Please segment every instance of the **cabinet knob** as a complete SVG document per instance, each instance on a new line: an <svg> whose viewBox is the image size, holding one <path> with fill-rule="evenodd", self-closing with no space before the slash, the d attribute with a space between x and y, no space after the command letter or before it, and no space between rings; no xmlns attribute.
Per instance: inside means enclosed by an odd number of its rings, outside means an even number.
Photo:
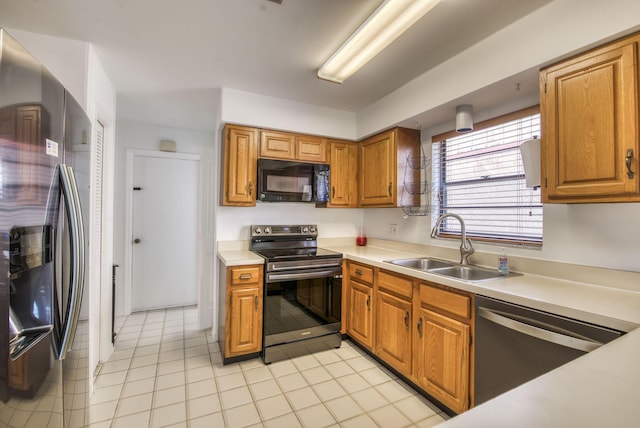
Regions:
<svg viewBox="0 0 640 428"><path fill-rule="evenodd" d="M364 275L363 274L362 270L358 269L356 269L355 272L356 275L360 276Z"/></svg>

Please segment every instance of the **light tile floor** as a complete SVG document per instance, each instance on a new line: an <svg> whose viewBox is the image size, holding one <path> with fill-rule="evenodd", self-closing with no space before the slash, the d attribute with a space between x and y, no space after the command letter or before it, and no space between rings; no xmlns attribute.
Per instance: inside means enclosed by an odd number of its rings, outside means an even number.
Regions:
<svg viewBox="0 0 640 428"><path fill-rule="evenodd" d="M341 348L265 365L258 359L223 366L218 343L212 342L209 330L197 330L196 307L187 307L132 314L126 318L118 334L114 352L110 360L101 366L96 377L94 394L91 401L91 426L99 428L142 427L269 427L283 428L296 427L418 427L422 428L434 426L447 418L437 408L348 341L344 341Z"/></svg>

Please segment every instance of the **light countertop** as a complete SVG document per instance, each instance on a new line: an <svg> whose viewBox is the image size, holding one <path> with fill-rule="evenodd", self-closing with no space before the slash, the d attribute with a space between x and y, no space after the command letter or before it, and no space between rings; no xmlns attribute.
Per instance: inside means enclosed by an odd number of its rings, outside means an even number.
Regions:
<svg viewBox="0 0 640 428"><path fill-rule="evenodd" d="M640 329L635 328L640 325L640 292L603 285L527 273L523 275L477 283L466 282L387 263L385 260L430 256L422 252L410 252L371 245L364 246L322 244L323 248L341 252L347 259L486 296L620 330L629 333L610 343L563 366L449 420L439 426L445 428L472 427L563 427L567 426L594 427L610 426L623 427L637 427L640 422L640 411L635 394L640 388ZM263 263L263 259L248 251L219 251L218 257L229 265ZM627 279L635 280L635 273L625 273Z"/></svg>

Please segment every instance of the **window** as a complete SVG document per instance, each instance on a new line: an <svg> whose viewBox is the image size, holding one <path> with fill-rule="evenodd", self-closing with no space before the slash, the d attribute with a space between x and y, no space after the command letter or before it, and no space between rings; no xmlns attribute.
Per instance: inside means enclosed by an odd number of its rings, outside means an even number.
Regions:
<svg viewBox="0 0 640 428"><path fill-rule="evenodd" d="M494 119L476 124L474 131L464 134L452 132L434 136L432 145L433 177L435 186L434 215L438 216L445 213L459 214L465 221L467 235L476 240L522 245L540 246L542 242L543 217L540 189L525 188L525 177L519 147L522 142L540 135L540 120L539 107L537 106ZM445 218L438 231L441 236L460 236L460 224L456 219Z"/></svg>

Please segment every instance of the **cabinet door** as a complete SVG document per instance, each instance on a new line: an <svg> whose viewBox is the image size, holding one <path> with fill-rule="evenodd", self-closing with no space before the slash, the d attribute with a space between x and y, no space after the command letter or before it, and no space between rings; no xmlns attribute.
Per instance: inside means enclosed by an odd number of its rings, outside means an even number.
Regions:
<svg viewBox="0 0 640 428"><path fill-rule="evenodd" d="M416 348L415 357L416 376L419 385L428 393L455 412L459 413L467 409L469 405L470 328L468 325L421 307L418 312L417 327L415 331Z"/></svg>
<svg viewBox="0 0 640 428"><path fill-rule="evenodd" d="M224 159L224 187L222 205L233 206L256 206L257 146L258 129L230 125L226 125L225 130L224 147L225 152Z"/></svg>
<svg viewBox="0 0 640 428"><path fill-rule="evenodd" d="M411 376L412 358L412 334L411 330L412 320L412 306L411 302L394 296L378 290L376 297L376 309L375 314L377 326L375 336L375 353L387 363L406 376Z"/></svg>
<svg viewBox="0 0 640 428"><path fill-rule="evenodd" d="M282 132L270 131L260 131L260 157L275 158L279 159L294 160L295 158L295 134L291 134Z"/></svg>
<svg viewBox="0 0 640 428"><path fill-rule="evenodd" d="M329 207L357 207L357 145L344 142L330 141L330 169L331 173L330 180L331 187L330 192Z"/></svg>
<svg viewBox="0 0 640 428"><path fill-rule="evenodd" d="M347 332L351 337L359 342L364 346L371 349L373 342L373 338L372 287L350 280L349 289L347 315L348 319L347 326Z"/></svg>
<svg viewBox="0 0 640 428"><path fill-rule="evenodd" d="M637 41L626 41L607 46L541 71L542 158L543 186L543 202L576 202L626 200L639 193L638 148L638 96ZM630 169L634 172L633 177L629 176L626 164L629 155Z"/></svg>
<svg viewBox="0 0 640 428"><path fill-rule="evenodd" d="M262 348L262 300L261 287L229 287L227 301L227 338L228 352L226 356L231 357L246 354L260 352Z"/></svg>
<svg viewBox="0 0 640 428"><path fill-rule="evenodd" d="M297 135L296 140L296 160L320 163L327 163L327 142L326 138L306 135Z"/></svg>
<svg viewBox="0 0 640 428"><path fill-rule="evenodd" d="M396 180L397 167L396 162L396 144L394 132L390 131L368 139L361 143L360 147L359 160L360 181L359 190L359 206L394 206L396 202L397 185Z"/></svg>

